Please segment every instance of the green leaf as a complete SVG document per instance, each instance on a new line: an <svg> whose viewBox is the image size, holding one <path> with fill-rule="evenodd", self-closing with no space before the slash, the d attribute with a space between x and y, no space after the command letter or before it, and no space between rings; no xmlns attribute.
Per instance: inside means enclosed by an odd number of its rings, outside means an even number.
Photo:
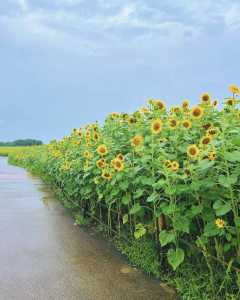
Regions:
<svg viewBox="0 0 240 300"><path fill-rule="evenodd" d="M146 201L149 202L156 202L159 198L159 194L155 192L153 193L148 197Z"/></svg>
<svg viewBox="0 0 240 300"><path fill-rule="evenodd" d="M224 203L223 201L219 200L217 200L213 205L213 207L215 211L217 216L222 216L228 213L232 209L231 204L230 202Z"/></svg>
<svg viewBox="0 0 240 300"><path fill-rule="evenodd" d="M174 271L175 271L184 260L185 255L183 249L179 248L175 249L177 250L169 249L169 250L167 254L167 258L169 263L172 267Z"/></svg>
<svg viewBox="0 0 240 300"><path fill-rule="evenodd" d="M130 203L131 199L131 195L129 194L128 194L124 196L123 195L122 202L124 205L128 205Z"/></svg>
<svg viewBox="0 0 240 300"><path fill-rule="evenodd" d="M202 171L204 171L212 167L215 163L214 161L210 161L205 159L206 160L201 160L198 165L198 169Z"/></svg>
<svg viewBox="0 0 240 300"><path fill-rule="evenodd" d="M218 236L217 235L219 234L219 230L215 224L214 222L211 222L207 223L207 224L204 229L204 235L208 237Z"/></svg>
<svg viewBox="0 0 240 300"><path fill-rule="evenodd" d="M238 178L237 174L231 174L233 175L229 176L220 175L218 180L220 185L221 185L226 188L228 188L235 184L236 183Z"/></svg>
<svg viewBox="0 0 240 300"><path fill-rule="evenodd" d="M188 185L184 184L177 184L176 186L175 184L176 191L176 195L181 195L183 193L189 192L190 188Z"/></svg>
<svg viewBox="0 0 240 300"><path fill-rule="evenodd" d="M146 228L142 225L144 224L140 223L138 225L137 223L134 234L135 239L139 239L140 238L146 234Z"/></svg>
<svg viewBox="0 0 240 300"><path fill-rule="evenodd" d="M237 146L240 146L240 137L236 137L232 139L232 143Z"/></svg>
<svg viewBox="0 0 240 300"><path fill-rule="evenodd" d="M240 151L235 151L231 152L227 152L224 154L224 158L229 161L232 162L240 162Z"/></svg>
<svg viewBox="0 0 240 300"><path fill-rule="evenodd" d="M191 208L191 214L193 217L199 215L203 210L203 205L199 204L201 205L193 205Z"/></svg>
<svg viewBox="0 0 240 300"><path fill-rule="evenodd" d="M185 143L181 144L176 148L182 153L186 153L186 148L187 148L189 144L186 143L184 144Z"/></svg>
<svg viewBox="0 0 240 300"><path fill-rule="evenodd" d="M166 181L162 179L160 180L159 180L155 183L153 185L154 188L157 189L161 189L166 183Z"/></svg>
<svg viewBox="0 0 240 300"><path fill-rule="evenodd" d="M128 189L129 183L128 181L123 181L119 183L119 186L121 190L126 191Z"/></svg>
<svg viewBox="0 0 240 300"><path fill-rule="evenodd" d="M141 197L143 195L144 191L145 190L139 189L135 192L134 197L136 199L137 199Z"/></svg>
<svg viewBox="0 0 240 300"><path fill-rule="evenodd" d="M198 192L201 186L200 182L198 181L193 181L191 184L191 189L196 192Z"/></svg>
<svg viewBox="0 0 240 300"><path fill-rule="evenodd" d="M236 226L240 228L240 217L236 217L234 220Z"/></svg>
<svg viewBox="0 0 240 300"><path fill-rule="evenodd" d="M141 205L137 203L138 204L136 204L130 209L129 213L130 215L134 215L138 213L143 209Z"/></svg>
<svg viewBox="0 0 240 300"><path fill-rule="evenodd" d="M170 186L165 188L165 193L170 196L173 195L177 194L176 193L176 187L174 186Z"/></svg>
<svg viewBox="0 0 240 300"><path fill-rule="evenodd" d="M117 196L119 193L120 192L119 189L115 188L113 188L110 195L111 195L112 198Z"/></svg>
<svg viewBox="0 0 240 300"><path fill-rule="evenodd" d="M153 186L154 182L155 183L154 179L144 176L141 176L140 178L142 185L146 185Z"/></svg>
<svg viewBox="0 0 240 300"><path fill-rule="evenodd" d="M159 237L160 243L162 247L170 243L175 241L175 236L173 232L168 232L165 230L164 230L160 232Z"/></svg>
<svg viewBox="0 0 240 300"><path fill-rule="evenodd" d="M168 216L173 214L174 213L176 209L175 205L171 204L163 203L162 205L161 203L161 207L160 205L162 211L165 215L169 215Z"/></svg>
<svg viewBox="0 0 240 300"><path fill-rule="evenodd" d="M225 253L228 252L231 248L231 244L226 244L223 246L223 250Z"/></svg>
<svg viewBox="0 0 240 300"><path fill-rule="evenodd" d="M187 217L179 216L181 215L176 215L173 220L173 226L175 230L182 232L189 233L189 227L190 223Z"/></svg>
<svg viewBox="0 0 240 300"><path fill-rule="evenodd" d="M123 224L126 224L128 221L128 214L125 214L123 217Z"/></svg>

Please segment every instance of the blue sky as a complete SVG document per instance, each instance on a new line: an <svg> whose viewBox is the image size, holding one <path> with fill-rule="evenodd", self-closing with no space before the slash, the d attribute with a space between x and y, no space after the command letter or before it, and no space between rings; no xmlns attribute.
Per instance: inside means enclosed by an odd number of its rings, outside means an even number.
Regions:
<svg viewBox="0 0 240 300"><path fill-rule="evenodd" d="M144 104L148 97L164 99L169 105L180 103L182 99L187 98L196 103L201 92L209 91L215 99L228 95L227 86L232 83L240 84L239 65L240 41L240 2L232 0L197 0L121 0L3 0L0 5L0 140L9 140L28 137L38 138L48 141L54 138L59 138L68 133L73 128L97 120L103 120L108 113L114 111L133 111Z"/></svg>

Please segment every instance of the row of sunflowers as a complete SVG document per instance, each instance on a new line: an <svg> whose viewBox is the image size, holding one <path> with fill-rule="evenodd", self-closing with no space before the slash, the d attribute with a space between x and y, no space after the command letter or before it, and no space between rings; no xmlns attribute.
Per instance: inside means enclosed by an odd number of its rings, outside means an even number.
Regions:
<svg viewBox="0 0 240 300"><path fill-rule="evenodd" d="M240 120L239 99L240 89L232 84L229 88L231 95L219 103L207 93L202 94L198 104L190 108L189 100L184 100L181 105L168 109L162 100L149 99L147 105L132 114L120 113L111 113L102 125L95 123L74 130L60 141L52 141L49 145L19 153L10 158L13 163L28 167L29 169L41 171L61 193L65 205L80 213L91 221L98 221L105 225L110 234L140 239L147 235L154 241L161 263L166 262L174 271L185 261L191 262L198 257L205 259L208 266L219 265L232 274L234 288L238 289L240 276L240 217L239 213L240 165Z"/></svg>

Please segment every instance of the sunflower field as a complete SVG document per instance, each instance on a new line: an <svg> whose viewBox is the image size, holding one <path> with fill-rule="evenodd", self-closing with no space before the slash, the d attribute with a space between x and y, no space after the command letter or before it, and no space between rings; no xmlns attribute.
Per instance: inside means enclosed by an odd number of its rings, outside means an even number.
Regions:
<svg viewBox="0 0 240 300"><path fill-rule="evenodd" d="M204 284L200 283L198 294L192 294L184 299L240 299L240 195L240 120L239 99L240 89L234 85L230 85L230 96L219 103L207 93L201 95L199 103L192 107L187 99L179 106L168 108L162 100L149 99L146 106L131 114L121 113L111 113L102 125L95 123L74 130L60 141L53 141L48 145L14 153L10 157L10 162L24 167L43 176L55 189L65 206L71 210L79 223L101 224L109 235L141 244L149 241L156 254L155 262L161 273L165 272L174 276L184 276L183 271L188 265L192 274L203 268L207 271ZM203 297L204 289L209 290L209 298ZM173 281L178 288L178 281Z"/></svg>

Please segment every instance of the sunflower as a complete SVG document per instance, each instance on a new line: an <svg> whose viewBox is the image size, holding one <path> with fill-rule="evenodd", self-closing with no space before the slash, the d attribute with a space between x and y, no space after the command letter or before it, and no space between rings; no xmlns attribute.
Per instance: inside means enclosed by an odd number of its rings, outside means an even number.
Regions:
<svg viewBox="0 0 240 300"><path fill-rule="evenodd" d="M122 115L122 119L126 121L127 119L128 121L129 115L127 113L123 113Z"/></svg>
<svg viewBox="0 0 240 300"><path fill-rule="evenodd" d="M211 100L211 98L209 94L207 93L203 93L200 98L202 103L209 104Z"/></svg>
<svg viewBox="0 0 240 300"><path fill-rule="evenodd" d="M168 120L168 124L171 130L172 128L173 130L176 129L176 128L178 124L178 120L173 118L171 118Z"/></svg>
<svg viewBox="0 0 240 300"><path fill-rule="evenodd" d="M173 107L169 110L173 113L179 113L181 110L182 109L178 106L174 106L176 107Z"/></svg>
<svg viewBox="0 0 240 300"><path fill-rule="evenodd" d="M176 172L177 171L179 170L179 163L176 161L172 161L174 162L171 162L170 170L171 168L171 170Z"/></svg>
<svg viewBox="0 0 240 300"><path fill-rule="evenodd" d="M144 140L143 136L139 135L136 135L136 136L132 138L131 143L133 147L137 147L141 145L142 144Z"/></svg>
<svg viewBox="0 0 240 300"><path fill-rule="evenodd" d="M157 110L164 111L166 107L165 108L165 103L161 100L155 100L154 102L155 106L159 109Z"/></svg>
<svg viewBox="0 0 240 300"><path fill-rule="evenodd" d="M128 118L128 124L131 125L135 124L137 121L135 117L132 116Z"/></svg>
<svg viewBox="0 0 240 300"><path fill-rule="evenodd" d="M86 138L90 138L91 136L91 135L90 131L87 131L86 134Z"/></svg>
<svg viewBox="0 0 240 300"><path fill-rule="evenodd" d="M211 135L210 137L209 135L204 137L200 140L200 144L204 146L208 145L211 141L212 140Z"/></svg>
<svg viewBox="0 0 240 300"><path fill-rule="evenodd" d="M93 155L89 152L91 151L85 150L83 154L83 155L86 159L90 159L92 156Z"/></svg>
<svg viewBox="0 0 240 300"><path fill-rule="evenodd" d="M92 124L93 131L95 131L95 133L98 129L98 124Z"/></svg>
<svg viewBox="0 0 240 300"><path fill-rule="evenodd" d="M88 135L84 137L86 138L85 139L87 142L91 141L91 137L92 136Z"/></svg>
<svg viewBox="0 0 240 300"><path fill-rule="evenodd" d="M102 144L103 145L99 145L97 149L97 153L102 156L106 155L108 152L106 145Z"/></svg>
<svg viewBox="0 0 240 300"><path fill-rule="evenodd" d="M97 141L99 140L99 135L96 131L93 136L94 140Z"/></svg>
<svg viewBox="0 0 240 300"><path fill-rule="evenodd" d="M141 107L139 111L144 114L147 113L149 113L149 109L145 107Z"/></svg>
<svg viewBox="0 0 240 300"><path fill-rule="evenodd" d="M236 104L236 100L234 98L230 98L224 103L227 104L229 106L234 106L232 105Z"/></svg>
<svg viewBox="0 0 240 300"><path fill-rule="evenodd" d="M118 171L122 171L124 168L124 164L122 160L116 158L116 159L113 160L113 165L114 169Z"/></svg>
<svg viewBox="0 0 240 300"><path fill-rule="evenodd" d="M200 119L203 115L203 111L202 107L198 106L196 106L192 108L191 114L194 119Z"/></svg>
<svg viewBox="0 0 240 300"><path fill-rule="evenodd" d="M215 100L212 102L212 106L216 107L218 104L218 100Z"/></svg>
<svg viewBox="0 0 240 300"><path fill-rule="evenodd" d="M189 129L193 126L192 125L191 121L186 119L187 120L183 120L182 123L183 127L187 129Z"/></svg>
<svg viewBox="0 0 240 300"><path fill-rule="evenodd" d="M211 161L215 160L216 158L216 152L215 151L211 151L208 155L208 159Z"/></svg>
<svg viewBox="0 0 240 300"><path fill-rule="evenodd" d="M151 125L151 129L152 133L157 134L161 132L163 125L162 121L159 119L155 120L154 120Z"/></svg>
<svg viewBox="0 0 240 300"><path fill-rule="evenodd" d="M191 174L191 170L187 167L184 168L184 173L186 176L190 176Z"/></svg>
<svg viewBox="0 0 240 300"><path fill-rule="evenodd" d="M217 128L213 128L212 126L212 128L210 127L207 131L207 135L211 137L213 137L217 135L219 131L218 130Z"/></svg>
<svg viewBox="0 0 240 300"><path fill-rule="evenodd" d="M166 168L170 168L171 166L171 161L170 160L166 160L164 163L164 164Z"/></svg>
<svg viewBox="0 0 240 300"><path fill-rule="evenodd" d="M102 158L103 159L99 159L96 163L96 165L99 169L106 168L107 164L106 160Z"/></svg>
<svg viewBox="0 0 240 300"><path fill-rule="evenodd" d="M185 99L184 101L183 99L182 105L183 110L184 109L188 109L189 107L189 100Z"/></svg>
<svg viewBox="0 0 240 300"><path fill-rule="evenodd" d="M103 178L107 180L111 180L112 179L112 175L111 172L107 171L108 170L103 170L102 175L101 174L102 178Z"/></svg>
<svg viewBox="0 0 240 300"><path fill-rule="evenodd" d="M124 161L124 155L120 153L120 154L117 155L117 159L122 160L120 161Z"/></svg>
<svg viewBox="0 0 240 300"><path fill-rule="evenodd" d="M208 122L209 123L206 123L202 125L203 129L207 130L212 127L212 123Z"/></svg>
<svg viewBox="0 0 240 300"><path fill-rule="evenodd" d="M117 119L119 116L119 114L115 112L111 112L113 113L110 113L110 118L113 119Z"/></svg>
<svg viewBox="0 0 240 300"><path fill-rule="evenodd" d="M240 89L235 85L233 84L229 86L229 91L234 94L240 94Z"/></svg>
<svg viewBox="0 0 240 300"><path fill-rule="evenodd" d="M219 229L223 229L225 226L225 221L222 219L218 218L215 220L215 224Z"/></svg>
<svg viewBox="0 0 240 300"><path fill-rule="evenodd" d="M187 149L187 153L189 157L194 158L196 158L199 154L200 150L199 149L196 145L189 145Z"/></svg>

